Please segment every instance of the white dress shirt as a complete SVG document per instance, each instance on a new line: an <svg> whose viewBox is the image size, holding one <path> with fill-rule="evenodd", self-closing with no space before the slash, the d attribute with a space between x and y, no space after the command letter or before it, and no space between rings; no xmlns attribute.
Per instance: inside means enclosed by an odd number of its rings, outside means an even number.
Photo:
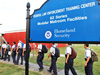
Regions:
<svg viewBox="0 0 100 75"><path fill-rule="evenodd" d="M90 57L91 59L91 52L90 48L87 48L85 51L85 58L86 58Z"/></svg>
<svg viewBox="0 0 100 75"><path fill-rule="evenodd" d="M2 48L7 48L7 45L6 44L2 44Z"/></svg>
<svg viewBox="0 0 100 75"><path fill-rule="evenodd" d="M15 45L13 45L12 48L13 50L15 47Z"/></svg>
<svg viewBox="0 0 100 75"><path fill-rule="evenodd" d="M22 48L22 43L20 41L18 44L19 49L20 48Z"/></svg>
<svg viewBox="0 0 100 75"><path fill-rule="evenodd" d="M54 45L50 48L50 52L53 57L55 54L55 49L57 45Z"/></svg>
<svg viewBox="0 0 100 75"><path fill-rule="evenodd" d="M65 55L70 54L71 56L72 52L71 46L68 46L65 51Z"/></svg>
<svg viewBox="0 0 100 75"><path fill-rule="evenodd" d="M39 52L42 52L42 44L39 44L38 46Z"/></svg>
<svg viewBox="0 0 100 75"><path fill-rule="evenodd" d="M26 48L26 44L24 44L23 48Z"/></svg>

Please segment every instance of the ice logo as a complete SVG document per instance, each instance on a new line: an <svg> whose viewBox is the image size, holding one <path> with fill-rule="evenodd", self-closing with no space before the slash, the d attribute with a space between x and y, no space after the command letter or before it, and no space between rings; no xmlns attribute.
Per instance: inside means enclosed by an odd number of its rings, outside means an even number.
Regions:
<svg viewBox="0 0 100 75"><path fill-rule="evenodd" d="M49 39L52 37L52 33L49 31L48 30L45 34L45 36L48 40Z"/></svg>

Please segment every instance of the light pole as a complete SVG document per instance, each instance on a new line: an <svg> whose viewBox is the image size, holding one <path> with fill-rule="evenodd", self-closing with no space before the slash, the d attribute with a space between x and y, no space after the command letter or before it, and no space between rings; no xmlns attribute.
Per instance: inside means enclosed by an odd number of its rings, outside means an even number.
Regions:
<svg viewBox="0 0 100 75"><path fill-rule="evenodd" d="M25 75L29 75L29 57L28 59L29 53L29 34L30 30L29 32L30 26L30 3L27 3L27 16L26 21L27 19L26 24L26 53L25 66Z"/></svg>

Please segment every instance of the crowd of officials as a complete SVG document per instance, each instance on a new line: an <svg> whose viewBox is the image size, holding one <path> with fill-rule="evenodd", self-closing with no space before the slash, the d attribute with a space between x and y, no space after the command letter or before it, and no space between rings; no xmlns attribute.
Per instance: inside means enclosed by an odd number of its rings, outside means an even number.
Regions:
<svg viewBox="0 0 100 75"><path fill-rule="evenodd" d="M11 47L8 41L7 43L7 45L4 41L1 47L0 53L1 59L3 59L5 62L8 58L8 61L10 61L10 55L12 55L13 63L16 65L18 65L19 63L19 59L21 58L21 63L20 63L22 66L23 64L23 57L25 60L26 45L27 44L23 44L21 41L20 39L17 45L16 42L13 42L13 46ZM73 49L71 43L66 44L67 47L65 51L65 71L64 69L65 75L69 75L69 69L70 69L73 75L78 75L73 66L73 63L74 59L72 57L72 52L73 54L72 49ZM57 75L57 69L56 62L58 58L59 57L60 57L60 53L58 51L59 55L59 56L57 56L57 52L56 50L57 48L58 50L57 45L58 44L52 43L52 46L51 46L49 54L47 59L48 61L51 56L51 65L49 69L47 71L51 73L52 73L53 70L53 74L51 75ZM89 44L84 44L84 48L86 49L85 54L85 60L86 62L84 66L85 66L85 74L88 75L93 75L93 70L92 72L93 66L92 68L93 64L93 61L91 61L91 52L89 46ZM39 43L38 42L38 47L36 56L37 58L37 63L39 66L39 71L42 71L44 69L43 64L44 54L43 49L43 45ZM31 49L30 50L31 52Z"/></svg>

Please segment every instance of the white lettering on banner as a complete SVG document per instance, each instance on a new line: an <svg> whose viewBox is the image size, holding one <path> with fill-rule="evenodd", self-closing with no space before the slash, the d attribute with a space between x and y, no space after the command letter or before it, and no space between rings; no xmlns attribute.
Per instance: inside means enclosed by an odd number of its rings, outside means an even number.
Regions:
<svg viewBox="0 0 100 75"><path fill-rule="evenodd" d="M66 29L61 30L57 29L54 29L54 37L57 38L65 38L63 37L69 38L70 36L70 34L67 34L73 32L74 33L75 32L75 28L71 29L66 28Z"/></svg>
<svg viewBox="0 0 100 75"><path fill-rule="evenodd" d="M61 9L59 9L47 12L47 15L55 14L65 12L65 8Z"/></svg>
<svg viewBox="0 0 100 75"><path fill-rule="evenodd" d="M66 32L75 32L75 28L73 29L67 29L66 27Z"/></svg>
<svg viewBox="0 0 100 75"><path fill-rule="evenodd" d="M49 24L64 23L66 22L67 23L67 22L74 22L74 21L83 21L83 20L87 20L88 19L88 16L86 15L85 16L82 16L82 15L76 15L72 17L69 15L69 13L66 12L72 11L72 10L82 10L82 9L86 9L86 8L93 7L95 6L95 2L84 3L85 4L75 5L76 6L66 7L61 9L56 9L57 10L47 11L47 12L44 12L39 14L35 14L35 15L33 15L33 18L43 17L43 20L40 20L44 22L37 22L37 25L49 25ZM49 16L45 18L44 16ZM42 18L39 18L42 19ZM63 13L61 14L61 13ZM83 13L84 13L84 12ZM67 13L67 14L66 13ZM50 15L50 16L49 15ZM46 20L46 21L45 21Z"/></svg>
<svg viewBox="0 0 100 75"><path fill-rule="evenodd" d="M54 16L51 16L50 19L54 19Z"/></svg>
<svg viewBox="0 0 100 75"><path fill-rule="evenodd" d="M41 17L41 14L37 14L33 16L34 18L39 17Z"/></svg>
<svg viewBox="0 0 100 75"><path fill-rule="evenodd" d="M49 21L44 21L46 22L38 22L37 25L44 25L49 24Z"/></svg>
<svg viewBox="0 0 100 75"><path fill-rule="evenodd" d="M54 33L65 33L67 31L65 30L60 30L56 29L55 28Z"/></svg>
<svg viewBox="0 0 100 75"><path fill-rule="evenodd" d="M92 7L95 6L95 2L90 2L92 3L82 4L81 7L82 8Z"/></svg>
<svg viewBox="0 0 100 75"><path fill-rule="evenodd" d="M67 6L66 11L77 10L75 9L80 9L80 6L78 5L76 6L68 7Z"/></svg>
<svg viewBox="0 0 100 75"><path fill-rule="evenodd" d="M56 19L65 18L67 18L67 14L65 15L56 15Z"/></svg>
<svg viewBox="0 0 100 75"><path fill-rule="evenodd" d="M54 34L54 37L57 38L65 38L63 37L69 38L70 36L70 34L63 34L57 35L59 34Z"/></svg>
<svg viewBox="0 0 100 75"><path fill-rule="evenodd" d="M87 16L86 16L81 17L80 15L80 17L68 18L67 17L67 21L75 21L82 20L86 20L87 18Z"/></svg>
<svg viewBox="0 0 100 75"><path fill-rule="evenodd" d="M66 29L68 28L62 30L56 29L54 29L54 33L66 33L71 32L75 32L75 28L71 29Z"/></svg>
<svg viewBox="0 0 100 75"><path fill-rule="evenodd" d="M95 6L95 2L89 2L91 3L87 3L79 5L69 7L61 8L63 9L58 9L46 12L38 14L33 15L33 18L42 17L43 16L56 14L65 12L75 10L86 8L90 7L94 7ZM41 16L41 14L42 14L42 15Z"/></svg>
<svg viewBox="0 0 100 75"><path fill-rule="evenodd" d="M50 24L56 23L59 23L66 22L66 19L61 19L63 20L52 20L51 19Z"/></svg>

